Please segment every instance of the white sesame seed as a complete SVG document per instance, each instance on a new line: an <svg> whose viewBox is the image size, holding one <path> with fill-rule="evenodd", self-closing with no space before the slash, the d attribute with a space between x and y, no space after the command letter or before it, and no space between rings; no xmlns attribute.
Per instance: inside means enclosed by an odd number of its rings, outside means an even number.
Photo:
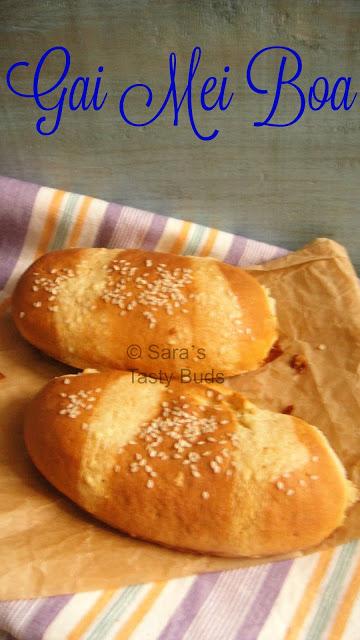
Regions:
<svg viewBox="0 0 360 640"><path fill-rule="evenodd" d="M224 419L220 421L220 424L224 425L229 423L229 420L225 419Z"/></svg>
<svg viewBox="0 0 360 640"><path fill-rule="evenodd" d="M64 380L64 384L70 384L70 379L69 378L65 378Z"/></svg>
<svg viewBox="0 0 360 640"><path fill-rule="evenodd" d="M276 482L276 487L280 490L284 490L285 486L283 482L279 481Z"/></svg>
<svg viewBox="0 0 360 640"><path fill-rule="evenodd" d="M199 473L200 472L194 469L191 470L192 475L196 478L200 478L201 476L201 474Z"/></svg>
<svg viewBox="0 0 360 640"><path fill-rule="evenodd" d="M21 318L24 318L25 316L25 312L21 311L19 314L20 319Z"/></svg>
<svg viewBox="0 0 360 640"><path fill-rule="evenodd" d="M202 495L202 498L206 500L209 499L210 495L208 491L203 491L201 495Z"/></svg>
<svg viewBox="0 0 360 640"><path fill-rule="evenodd" d="M115 464L113 468L114 472L117 473L119 472L121 468L119 464Z"/></svg>
<svg viewBox="0 0 360 640"><path fill-rule="evenodd" d="M318 350L325 351L327 348L325 344L319 344L317 347Z"/></svg>
<svg viewBox="0 0 360 640"><path fill-rule="evenodd" d="M307 483L306 482L304 479L300 479L299 482L300 486L301 486L305 487Z"/></svg>
<svg viewBox="0 0 360 640"><path fill-rule="evenodd" d="M319 478L319 476L317 475L310 475L310 479L313 480L318 480Z"/></svg>
<svg viewBox="0 0 360 640"><path fill-rule="evenodd" d="M37 301L33 303L33 307L38 308L40 308L42 305L41 301Z"/></svg>
<svg viewBox="0 0 360 640"><path fill-rule="evenodd" d="M233 471L230 469L229 468L226 472L227 477L228 476L232 476L233 475Z"/></svg>
<svg viewBox="0 0 360 640"><path fill-rule="evenodd" d="M294 489L289 489L286 491L286 495L291 496L295 494L295 493Z"/></svg>
<svg viewBox="0 0 360 640"><path fill-rule="evenodd" d="M149 488L153 488L154 486L154 482L151 478L147 480L146 487Z"/></svg>
<svg viewBox="0 0 360 640"><path fill-rule="evenodd" d="M314 455L314 457L313 455L311 459L312 461L313 462L318 462L319 460L319 456Z"/></svg>
<svg viewBox="0 0 360 640"><path fill-rule="evenodd" d="M208 389L206 393L206 394L209 398L213 397L214 393L212 390Z"/></svg>
<svg viewBox="0 0 360 640"><path fill-rule="evenodd" d="M288 472L286 472L282 474L282 477L287 478L289 478L290 477L290 473Z"/></svg>

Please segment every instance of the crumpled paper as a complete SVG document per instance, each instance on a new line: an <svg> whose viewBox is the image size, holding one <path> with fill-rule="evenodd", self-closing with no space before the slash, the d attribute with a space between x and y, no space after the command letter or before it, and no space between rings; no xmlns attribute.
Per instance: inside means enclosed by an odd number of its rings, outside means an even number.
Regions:
<svg viewBox="0 0 360 640"><path fill-rule="evenodd" d="M93 519L49 485L34 468L25 450L22 434L23 411L28 401L50 378L71 371L68 367L46 357L23 340L17 332L7 309L2 309L0 321L0 493L1 497L0 564L0 599L26 598L118 587L130 584L162 580L198 573L243 567L275 559L225 559L178 552L130 538ZM360 293L357 279L344 248L329 239L319 239L297 252L248 270L269 288L276 301L280 327L280 355L257 371L228 379L226 384L244 393L260 406L279 411L287 410L322 429L345 465L350 476L360 487ZM360 537L360 502L351 509L343 526L312 552ZM289 365L293 355L303 355L307 366L301 374Z"/></svg>

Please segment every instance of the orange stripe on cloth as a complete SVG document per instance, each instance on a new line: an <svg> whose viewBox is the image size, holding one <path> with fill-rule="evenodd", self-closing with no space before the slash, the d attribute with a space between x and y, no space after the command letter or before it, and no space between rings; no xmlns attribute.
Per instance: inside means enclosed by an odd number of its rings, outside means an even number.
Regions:
<svg viewBox="0 0 360 640"><path fill-rule="evenodd" d="M80 208L78 213L70 235L66 243L65 242L65 247L72 247L77 246L77 243L89 209L93 198L87 196L83 196L83 201Z"/></svg>
<svg viewBox="0 0 360 640"><path fill-rule="evenodd" d="M352 578L344 594L335 619L328 636L328 640L338 640L342 637L352 610L355 601L360 592L360 559L357 564Z"/></svg>
<svg viewBox="0 0 360 640"><path fill-rule="evenodd" d="M156 599L157 599L167 584L166 582L159 582L153 586L141 602L138 607L130 617L120 631L115 637L115 640L124 640L128 639L146 615Z"/></svg>
<svg viewBox="0 0 360 640"><path fill-rule="evenodd" d="M79 622L73 630L67 635L67 640L79 640L84 633L89 627L95 619L103 610L109 602L113 597L117 590L107 590L101 594L94 604L90 609Z"/></svg>
<svg viewBox="0 0 360 640"><path fill-rule="evenodd" d="M188 235L192 225L192 223L188 221L184 221L182 224L181 230L169 251L171 253L180 254L186 243Z"/></svg>
<svg viewBox="0 0 360 640"><path fill-rule="evenodd" d="M39 257L47 251L49 243L56 227L56 223L60 213L60 208L61 202L66 192L60 190L56 190L50 202L45 222L43 227L38 246L36 251L35 258Z"/></svg>
<svg viewBox="0 0 360 640"><path fill-rule="evenodd" d="M333 548L325 551L321 552L315 568L311 577L306 587L303 595L290 623L286 634L283 640L296 640L300 632L309 611L318 593L319 587L325 575L334 553Z"/></svg>
<svg viewBox="0 0 360 640"><path fill-rule="evenodd" d="M208 256L211 251L213 247L219 232L215 228L211 228L205 243L203 247L199 253L200 256Z"/></svg>

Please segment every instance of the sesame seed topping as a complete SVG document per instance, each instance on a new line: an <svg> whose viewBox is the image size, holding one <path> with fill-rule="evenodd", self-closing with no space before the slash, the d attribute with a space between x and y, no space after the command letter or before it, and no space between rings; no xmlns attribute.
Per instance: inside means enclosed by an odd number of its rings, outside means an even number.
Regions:
<svg viewBox="0 0 360 640"><path fill-rule="evenodd" d="M295 494L295 493L294 489L289 489L286 491L286 495L291 496Z"/></svg>
<svg viewBox="0 0 360 640"><path fill-rule="evenodd" d="M19 317L22 318L24 318L26 314L24 314L26 313L22 311L19 313Z"/></svg>
<svg viewBox="0 0 360 640"><path fill-rule="evenodd" d="M42 302L41 301L37 301L33 303L33 307L38 308L40 308L42 306Z"/></svg>
<svg viewBox="0 0 360 640"><path fill-rule="evenodd" d="M319 344L317 347L317 349L321 351L325 351L327 348L325 344Z"/></svg>
<svg viewBox="0 0 360 640"><path fill-rule="evenodd" d="M319 476L317 475L310 475L310 479L313 480L318 480L319 478Z"/></svg>
<svg viewBox="0 0 360 640"><path fill-rule="evenodd" d="M65 378L64 380L64 384L70 384L70 379L69 378Z"/></svg>
<svg viewBox="0 0 360 640"><path fill-rule="evenodd" d="M115 464L113 468L114 472L116 473L120 472L120 470L121 468L119 464Z"/></svg>
<svg viewBox="0 0 360 640"><path fill-rule="evenodd" d="M299 482L300 486L301 486L305 487L307 484L305 480L304 479L300 479Z"/></svg>
<svg viewBox="0 0 360 640"><path fill-rule="evenodd" d="M280 490L284 490L285 486L283 482L281 481L277 481L276 483L276 487Z"/></svg>
<svg viewBox="0 0 360 640"><path fill-rule="evenodd" d="M209 492L207 491L203 491L202 494L201 493L203 499L208 500L210 496Z"/></svg>
<svg viewBox="0 0 360 640"><path fill-rule="evenodd" d="M157 320L157 313L161 307L170 315L174 314L175 308L184 311L183 305L188 301L186 294L186 286L192 282L192 269L175 268L172 272L164 262L148 272L139 272L140 267L131 266L131 262L115 259L106 267L107 277L105 288L101 297L103 301L118 306L123 314L130 311L138 305L143 305L146 309L143 313L150 329L156 328ZM153 264L152 260L145 261L146 267L151 268ZM135 284L136 292L127 289ZM126 304L127 298L132 298L130 304Z"/></svg>
<svg viewBox="0 0 360 640"><path fill-rule="evenodd" d="M312 461L313 462L318 462L319 460L319 456L314 455L314 457L313 455L311 459Z"/></svg>
<svg viewBox="0 0 360 640"><path fill-rule="evenodd" d="M147 480L146 485L147 488L153 488L155 483L154 482L151 478Z"/></svg>

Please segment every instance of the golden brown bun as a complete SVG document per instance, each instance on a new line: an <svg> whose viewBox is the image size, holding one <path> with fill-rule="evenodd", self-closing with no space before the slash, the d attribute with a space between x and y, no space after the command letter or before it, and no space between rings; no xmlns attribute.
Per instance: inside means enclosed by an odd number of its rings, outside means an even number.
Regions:
<svg viewBox="0 0 360 640"><path fill-rule="evenodd" d="M136 250L75 249L53 252L45 255L35 262L19 280L13 298L13 315L18 329L25 338L49 355L77 368L94 367L98 368L137 369L145 373L158 375L162 371L181 377L182 370L191 369L192 374L209 374L205 382L221 382L224 376L230 376L257 368L266 357L277 337L277 328L271 300L256 279L243 270L209 258L190 257ZM141 349L142 357L133 359L127 353L129 346L135 344Z"/></svg>
<svg viewBox="0 0 360 640"><path fill-rule="evenodd" d="M108 371L65 376L52 380L30 404L25 423L25 441L32 460L43 475L64 494L97 518L131 535L176 548L227 556L263 556L286 553L316 545L342 524L346 509L354 499L355 491L345 476L343 467L321 432L298 418L259 409L237 393L221 386L174 383L168 387L158 381L141 381L130 372Z"/></svg>

